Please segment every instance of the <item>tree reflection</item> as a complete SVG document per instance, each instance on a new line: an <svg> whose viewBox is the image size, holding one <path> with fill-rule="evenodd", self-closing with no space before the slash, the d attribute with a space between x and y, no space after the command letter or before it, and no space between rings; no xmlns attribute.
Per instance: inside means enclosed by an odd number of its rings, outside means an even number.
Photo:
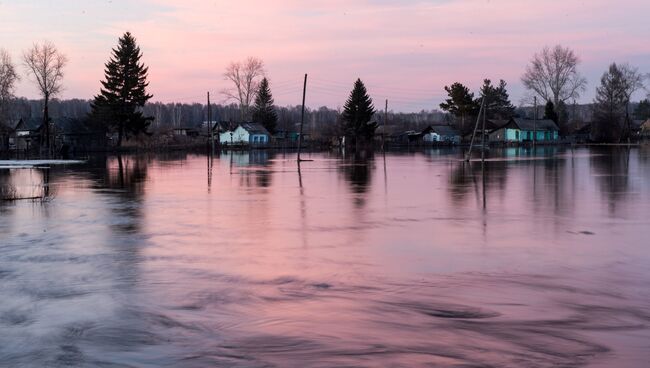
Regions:
<svg viewBox="0 0 650 368"><path fill-rule="evenodd" d="M112 193L121 201L111 208L116 215L114 227L117 231L129 234L137 233L141 230L141 226L143 214L142 205L147 177L148 166L150 159L144 156L121 156L106 158L106 167L104 184L105 188L114 190Z"/></svg>
<svg viewBox="0 0 650 368"><path fill-rule="evenodd" d="M365 194L369 189L371 184L372 174L375 168L374 153L370 151L356 151L348 155L344 154L343 157L342 162L339 166L339 170L350 186L351 190L355 194L355 206L362 207L365 205Z"/></svg>
<svg viewBox="0 0 650 368"><path fill-rule="evenodd" d="M596 181L599 187L601 193L608 201L608 209L611 214L616 214L618 202L623 201L628 195L630 189L629 174L629 169L630 149L627 147L594 147L590 159L590 164L593 171L596 175Z"/></svg>
<svg viewBox="0 0 650 368"><path fill-rule="evenodd" d="M275 153L262 150L250 150L252 151L240 152L230 152L232 163L236 166L244 168L240 170L240 185L246 187L267 188L271 187L273 174L272 167L272 161L275 156Z"/></svg>

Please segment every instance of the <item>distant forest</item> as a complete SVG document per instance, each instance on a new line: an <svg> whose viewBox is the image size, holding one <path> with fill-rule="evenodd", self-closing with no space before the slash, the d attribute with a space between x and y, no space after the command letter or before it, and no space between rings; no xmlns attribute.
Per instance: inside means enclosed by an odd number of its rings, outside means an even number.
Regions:
<svg viewBox="0 0 650 368"><path fill-rule="evenodd" d="M157 102L145 104L144 114L156 118L151 126L152 130L158 132L178 128L199 128L207 118L207 109L205 104L197 103L164 103ZM388 125L395 130L420 130L431 124L449 124L454 120L449 114L436 110L423 110L415 113L388 112ZM306 108L305 127L308 133L316 134L336 129L340 118L340 111L326 107L315 109ZM67 117L84 119L90 111L90 100L75 99L65 100L54 99L50 103L50 117ZM10 109L13 121L27 117L42 117L43 104L42 100L29 100L22 97L14 100ZM290 131L295 129L300 122L301 112L301 105L296 106L276 107L278 115L278 129ZM212 115L214 121L239 122L240 113L239 106L235 103L227 105L212 105ZM570 121L589 122L592 117L592 104L568 105ZM518 107L515 112L518 116L532 118L534 109L530 107ZM384 119L384 111L378 111L374 116L374 120L382 126ZM543 106L539 106L537 117L541 118L543 114ZM633 103L632 110L636 107Z"/></svg>

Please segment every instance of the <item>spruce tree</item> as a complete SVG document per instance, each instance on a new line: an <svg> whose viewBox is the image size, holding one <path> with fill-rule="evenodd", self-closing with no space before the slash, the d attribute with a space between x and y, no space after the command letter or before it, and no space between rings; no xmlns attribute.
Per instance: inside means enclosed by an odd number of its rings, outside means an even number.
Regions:
<svg viewBox="0 0 650 368"><path fill-rule="evenodd" d="M635 110L634 113L635 118L639 120L645 120L650 119L650 101L647 99L645 99L640 101Z"/></svg>
<svg viewBox="0 0 650 368"><path fill-rule="evenodd" d="M485 79L482 87L480 91L481 96L485 97L486 101L487 116L491 119L501 119L506 120L512 117L515 109L509 99L509 96L506 89L506 81L500 80L499 86L493 86L490 79ZM480 106L480 98L475 103Z"/></svg>
<svg viewBox="0 0 650 368"><path fill-rule="evenodd" d="M101 82L102 87L92 103L91 118L96 122L103 125L111 131L118 133L118 139L117 146L120 147L124 138L146 132L154 117L145 117L142 112L142 108L152 96L146 93L148 67L139 61L143 55L134 37L127 31L119 40L117 48L113 49L112 57L105 65L105 80Z"/></svg>
<svg viewBox="0 0 650 368"><path fill-rule="evenodd" d="M344 106L342 117L345 135L351 139L354 146L357 142L370 141L373 137L378 124L375 122L370 123L375 111L372 100L368 94L365 86L361 80L358 78L351 93Z"/></svg>
<svg viewBox="0 0 650 368"><path fill-rule="evenodd" d="M552 101L549 100L546 104L545 107L544 115L543 119L549 119L556 123L557 125L558 121L558 115L555 110L555 107Z"/></svg>
<svg viewBox="0 0 650 368"><path fill-rule="evenodd" d="M627 102L625 90L624 74L614 62L601 78L601 84L597 87L593 107L592 139L598 142L613 142L620 141L623 133L623 127L626 114L626 106Z"/></svg>
<svg viewBox="0 0 650 368"><path fill-rule="evenodd" d="M252 117L254 122L260 123L273 135L276 131L277 122L278 118L275 110L274 101L269 86L268 80L264 77L260 83L260 84L254 104Z"/></svg>
<svg viewBox="0 0 650 368"><path fill-rule="evenodd" d="M450 113L460 120L459 129L464 134L471 130L471 124L469 124L469 118L478 112L479 107L474 98L474 94L469 91L469 88L458 82L448 86L443 87L450 97L440 104L441 109Z"/></svg>

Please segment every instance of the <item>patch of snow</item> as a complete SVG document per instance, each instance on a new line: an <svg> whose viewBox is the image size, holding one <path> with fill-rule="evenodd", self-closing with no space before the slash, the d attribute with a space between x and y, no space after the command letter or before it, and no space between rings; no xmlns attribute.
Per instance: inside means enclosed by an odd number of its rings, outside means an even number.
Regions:
<svg viewBox="0 0 650 368"><path fill-rule="evenodd" d="M39 168L51 165L61 165L80 164L85 163L85 161L77 160L0 160L0 169L16 169Z"/></svg>

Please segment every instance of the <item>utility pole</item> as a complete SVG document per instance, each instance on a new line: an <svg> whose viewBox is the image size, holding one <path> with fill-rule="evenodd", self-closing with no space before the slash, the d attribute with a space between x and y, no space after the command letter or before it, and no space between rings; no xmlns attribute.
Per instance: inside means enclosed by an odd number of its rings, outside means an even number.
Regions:
<svg viewBox="0 0 650 368"><path fill-rule="evenodd" d="M533 145L534 149L536 147L537 133L536 127L537 125L537 98L538 97L534 96L534 122L533 141Z"/></svg>
<svg viewBox="0 0 650 368"><path fill-rule="evenodd" d="M482 147L481 154L481 158L482 164L485 160L485 149L486 151L485 143L485 133L486 117L487 107L484 102L482 102L483 108L482 131L482 136L481 143Z"/></svg>
<svg viewBox="0 0 650 368"><path fill-rule="evenodd" d="M210 94L208 90L207 95L207 111L208 123L208 127L210 134L210 138L211 150L210 154L213 155L215 151L214 138L214 131L212 122L211 109L210 98Z"/></svg>
<svg viewBox="0 0 650 368"><path fill-rule="evenodd" d="M297 161L300 162L301 160L301 149L303 138L303 127L304 123L305 105L306 90L307 80L307 74L305 74L304 79L303 91L302 102L302 107L301 118L300 131L298 145Z"/></svg>
<svg viewBox="0 0 650 368"><path fill-rule="evenodd" d="M387 113L388 103L388 99L386 99L385 102L385 107L384 120L382 136L382 149L384 152L385 148L385 140L387 121Z"/></svg>
<svg viewBox="0 0 650 368"><path fill-rule="evenodd" d="M483 97L481 101L481 103L478 116L477 115L477 120L473 132L470 144L470 147L465 159L465 161L469 162L471 158L471 154L475 138L476 132L478 128L478 123L479 125L481 115L483 111L485 102L485 97Z"/></svg>

